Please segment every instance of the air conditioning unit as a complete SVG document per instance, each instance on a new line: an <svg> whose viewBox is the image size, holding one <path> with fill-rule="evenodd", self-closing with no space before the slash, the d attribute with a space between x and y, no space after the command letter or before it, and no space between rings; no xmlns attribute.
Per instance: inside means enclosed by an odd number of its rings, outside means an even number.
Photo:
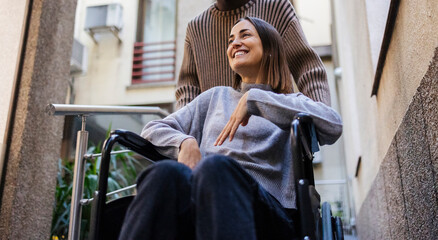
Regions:
<svg viewBox="0 0 438 240"><path fill-rule="evenodd" d="M70 61L70 74L84 73L87 71L87 67L88 55L87 48L78 41L78 40L74 39L72 49L72 53Z"/></svg>
<svg viewBox="0 0 438 240"><path fill-rule="evenodd" d="M112 33L119 41L121 44L121 40L119 34L123 27L123 7L119 4L109 4L105 5L93 6L87 7L86 14L86 19L84 27L85 31L89 34L95 43L97 44L96 34L103 33Z"/></svg>
<svg viewBox="0 0 438 240"><path fill-rule="evenodd" d="M93 6L87 7L86 14L86 19L84 28L87 30L93 29L106 28L115 27L119 32L123 26L123 7L119 4L108 4L106 5Z"/></svg>

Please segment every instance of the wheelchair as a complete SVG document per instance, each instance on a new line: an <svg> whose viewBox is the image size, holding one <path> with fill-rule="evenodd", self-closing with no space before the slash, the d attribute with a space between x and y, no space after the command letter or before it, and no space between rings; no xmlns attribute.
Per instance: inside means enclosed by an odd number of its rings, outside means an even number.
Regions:
<svg viewBox="0 0 438 240"><path fill-rule="evenodd" d="M320 197L315 188L312 160L313 160L312 144L315 144L316 138L312 136L312 131L313 125L312 120L307 114L299 113L294 118L291 124L291 145L296 182L297 206L299 217L299 239L310 240L314 239L333 240L339 240L344 239L343 235L342 222L340 218L332 216L330 203L325 202L320 206ZM100 240L117 239L120 232L127 209L134 196L127 196L106 202L106 198L110 160L110 154L113 147L116 143L123 146L152 161L159 161L167 158L163 156L155 149L154 145L137 134L124 130L114 130L104 143L102 149L102 156L98 184L98 189L95 193L90 224L90 239Z"/></svg>

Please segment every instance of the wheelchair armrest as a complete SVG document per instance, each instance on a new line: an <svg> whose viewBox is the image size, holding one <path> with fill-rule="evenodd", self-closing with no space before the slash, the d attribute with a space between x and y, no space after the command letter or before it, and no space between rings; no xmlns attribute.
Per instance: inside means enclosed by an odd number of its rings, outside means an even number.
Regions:
<svg viewBox="0 0 438 240"><path fill-rule="evenodd" d="M154 145L142 137L135 133L125 130L120 129L118 130L114 130L111 134L111 136L118 136L117 142L121 145L126 147L131 150L153 161L157 161L168 158L162 155L156 150Z"/></svg>

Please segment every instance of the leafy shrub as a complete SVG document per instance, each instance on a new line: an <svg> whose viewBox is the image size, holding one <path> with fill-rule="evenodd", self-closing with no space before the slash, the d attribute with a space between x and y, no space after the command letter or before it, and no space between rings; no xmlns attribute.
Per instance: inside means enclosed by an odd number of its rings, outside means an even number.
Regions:
<svg viewBox="0 0 438 240"><path fill-rule="evenodd" d="M66 160L58 159L58 170L53 217L52 221L51 240L67 239L68 233L73 182L73 177L74 161L70 160ZM145 164L140 162L134 157L132 152L113 154L111 157L110 169L108 181L108 193L133 184L140 170L144 168ZM85 165L85 175L83 189L83 199L91 199L98 187L98 175L101 158L97 157L87 161ZM82 206L81 227L81 239L86 239L88 235L91 212L91 205ZM100 144L89 147L87 153L92 154L101 153ZM113 195L112 198L118 198L128 194L126 192ZM117 145L112 151L122 150Z"/></svg>

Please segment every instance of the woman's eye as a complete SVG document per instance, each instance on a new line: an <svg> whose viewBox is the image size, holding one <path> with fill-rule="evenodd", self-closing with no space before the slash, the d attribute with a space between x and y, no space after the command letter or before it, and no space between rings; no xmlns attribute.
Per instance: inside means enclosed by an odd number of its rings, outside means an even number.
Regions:
<svg viewBox="0 0 438 240"><path fill-rule="evenodd" d="M245 33L241 36L243 37L246 38L244 37L249 37L251 35L247 33Z"/></svg>
<svg viewBox="0 0 438 240"><path fill-rule="evenodd" d="M229 40L228 41L228 45L232 43L234 41L231 39Z"/></svg>

